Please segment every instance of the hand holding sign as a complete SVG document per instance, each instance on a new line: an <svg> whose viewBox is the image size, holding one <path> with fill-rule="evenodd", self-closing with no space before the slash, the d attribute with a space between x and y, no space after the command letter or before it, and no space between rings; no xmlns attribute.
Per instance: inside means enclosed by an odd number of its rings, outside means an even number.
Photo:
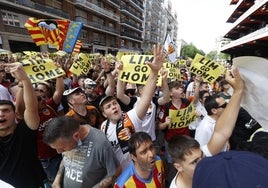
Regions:
<svg viewBox="0 0 268 188"><path fill-rule="evenodd" d="M9 71L14 78L15 78L19 81L20 81L28 79L28 77L26 73L23 68L22 64L18 62L16 63L8 63L4 64L5 68L9 69Z"/></svg>
<svg viewBox="0 0 268 188"><path fill-rule="evenodd" d="M244 86L244 82L239 73L237 69L236 68L232 70L227 70L225 76L225 80L235 89L233 90L239 91L243 91Z"/></svg>

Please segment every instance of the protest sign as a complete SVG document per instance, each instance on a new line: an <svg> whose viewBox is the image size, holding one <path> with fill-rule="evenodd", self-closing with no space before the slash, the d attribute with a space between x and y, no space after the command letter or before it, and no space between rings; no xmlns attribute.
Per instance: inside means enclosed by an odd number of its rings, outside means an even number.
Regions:
<svg viewBox="0 0 268 188"><path fill-rule="evenodd" d="M120 60L121 60L122 56L127 55L139 55L139 53L135 52L123 51L119 51L116 56L117 59Z"/></svg>
<svg viewBox="0 0 268 188"><path fill-rule="evenodd" d="M187 107L179 110L169 110L169 115L171 118L171 123L168 127L168 129L174 129L188 127L189 124L196 119L195 112L195 108L193 104L194 103L190 103Z"/></svg>
<svg viewBox="0 0 268 188"><path fill-rule="evenodd" d="M53 60L49 59L26 59L19 62L22 64L25 71L30 79L32 83L35 83L44 81L59 77L65 75L65 73L63 69L58 67L54 64Z"/></svg>
<svg viewBox="0 0 268 188"><path fill-rule="evenodd" d="M125 82L137 84L146 84L146 82L149 76L150 72L150 67L144 63L147 61L151 61L153 60L153 56L151 55L125 55L123 56L122 56L121 60L123 63L123 70L119 71L119 74L118 79ZM160 74L159 73L157 84L157 86L161 86L162 82L162 79Z"/></svg>
<svg viewBox="0 0 268 188"><path fill-rule="evenodd" d="M217 62L215 62L197 53L194 59L191 64L190 68L190 72L191 72L197 75L201 75L201 76L205 82L206 81L212 84L216 81L216 79L224 73L223 70L225 70L222 65Z"/></svg>
<svg viewBox="0 0 268 188"><path fill-rule="evenodd" d="M167 62L165 63L164 64L164 68L168 71L168 75L167 77L172 79L175 80L182 80L181 77L180 70L178 66L179 65L177 65L173 63Z"/></svg>
<svg viewBox="0 0 268 188"><path fill-rule="evenodd" d="M74 74L76 74L78 76L83 75L87 75L90 69L91 69L91 65L90 58L87 54L81 53L79 53L77 57L76 62L75 60L69 70Z"/></svg>

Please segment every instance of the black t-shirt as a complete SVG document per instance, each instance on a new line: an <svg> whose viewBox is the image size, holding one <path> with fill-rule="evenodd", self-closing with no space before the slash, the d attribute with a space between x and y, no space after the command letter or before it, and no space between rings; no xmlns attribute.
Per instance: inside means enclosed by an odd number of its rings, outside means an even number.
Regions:
<svg viewBox="0 0 268 188"><path fill-rule="evenodd" d="M43 180L46 179L43 169L39 160L37 156L37 140L36 142L37 131L30 130L25 123L21 123L17 125L17 126L13 134L7 136L0 139L0 179L8 183L17 188L32 188L43 187Z"/></svg>

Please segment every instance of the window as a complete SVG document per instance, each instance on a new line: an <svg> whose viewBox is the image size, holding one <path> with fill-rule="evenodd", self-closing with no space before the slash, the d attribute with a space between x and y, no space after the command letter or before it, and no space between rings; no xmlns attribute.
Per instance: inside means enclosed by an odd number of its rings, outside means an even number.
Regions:
<svg viewBox="0 0 268 188"><path fill-rule="evenodd" d="M111 22L109 22L108 25L110 28L115 28L115 24Z"/></svg>
<svg viewBox="0 0 268 188"><path fill-rule="evenodd" d="M4 23L6 25L15 26L19 27L20 25L19 16L11 13L10 12L6 12L2 11L3 24Z"/></svg>
<svg viewBox="0 0 268 188"><path fill-rule="evenodd" d="M98 23L102 25L104 25L104 20L94 15L92 17L92 21Z"/></svg>
<svg viewBox="0 0 268 188"><path fill-rule="evenodd" d="M80 33L80 38L84 40L86 41L84 42L87 42L88 36L88 31L83 29L82 29Z"/></svg>

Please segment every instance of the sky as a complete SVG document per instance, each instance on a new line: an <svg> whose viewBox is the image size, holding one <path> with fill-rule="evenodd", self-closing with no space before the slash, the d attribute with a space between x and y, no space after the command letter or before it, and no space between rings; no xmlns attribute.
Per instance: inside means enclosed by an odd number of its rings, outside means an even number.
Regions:
<svg viewBox="0 0 268 188"><path fill-rule="evenodd" d="M177 12L178 22L178 31L177 38L182 39L188 43L193 43L198 49L203 50L206 54L215 49L215 44L216 38L225 35L232 24L225 23L233 11L236 5L229 5L232 0L171 0L172 6L172 10Z"/></svg>

